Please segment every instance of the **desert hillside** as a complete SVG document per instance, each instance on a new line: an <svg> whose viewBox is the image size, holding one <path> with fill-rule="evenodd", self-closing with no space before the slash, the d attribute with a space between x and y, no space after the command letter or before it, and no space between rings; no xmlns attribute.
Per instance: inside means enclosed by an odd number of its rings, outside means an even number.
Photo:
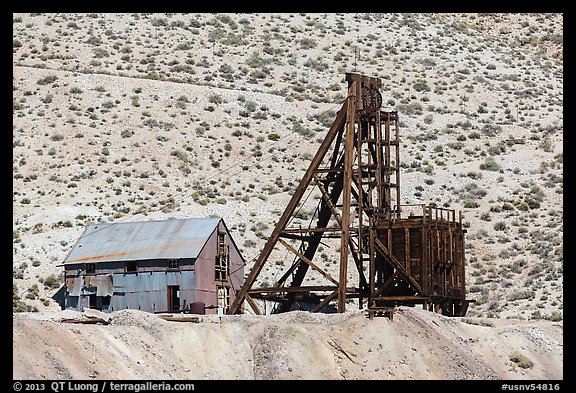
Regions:
<svg viewBox="0 0 576 393"><path fill-rule="evenodd" d="M61 320L81 317L79 312L14 314L13 320L13 379L189 379L193 380L234 379L266 380L275 379L353 380L357 379L400 380L483 380L500 379L553 381L563 379L563 322L503 320L446 317L416 308L401 308L391 321L384 317L370 321L362 311L349 311L343 314L313 314L303 311L263 316L241 315L225 316L220 323L217 316L203 316L200 323L165 321L157 315L131 310L112 312L110 325L64 324Z"/></svg>
<svg viewBox="0 0 576 393"><path fill-rule="evenodd" d="M467 316L488 318L502 324L508 318L533 322L543 319L559 322L563 317L563 22L562 14L160 14L35 14L13 14L13 312L59 310L52 296L62 285L60 264L88 223L217 216L225 219L250 268L304 172L342 102L346 90L345 73L353 71L381 78L384 109L400 112L402 203L431 203L463 211L468 234L466 244L468 297L475 300ZM325 247L320 263L329 272L337 270L336 249ZM266 265L262 278L271 282L289 261L280 259ZM304 209L297 219L305 225L312 211ZM243 369L238 375L251 375Z"/></svg>

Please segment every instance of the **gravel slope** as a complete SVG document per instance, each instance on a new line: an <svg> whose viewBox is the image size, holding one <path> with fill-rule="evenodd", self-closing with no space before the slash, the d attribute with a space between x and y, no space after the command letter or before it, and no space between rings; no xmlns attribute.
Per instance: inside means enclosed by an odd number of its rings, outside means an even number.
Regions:
<svg viewBox="0 0 576 393"><path fill-rule="evenodd" d="M314 314L298 311L283 314L256 317L251 315L226 316L220 324L216 316L203 316L200 323L166 321L155 315L133 310L114 311L110 325L87 325L61 323L62 313L24 313L13 316L13 379L429 379L537 379L550 380L563 378L563 322L499 320L492 324L468 318L448 318L416 308L401 308L391 321L386 318L376 318L371 321L360 311L348 312L342 315ZM516 351L534 363L531 368L522 368L509 359ZM66 312L65 318L78 317L80 313Z"/></svg>

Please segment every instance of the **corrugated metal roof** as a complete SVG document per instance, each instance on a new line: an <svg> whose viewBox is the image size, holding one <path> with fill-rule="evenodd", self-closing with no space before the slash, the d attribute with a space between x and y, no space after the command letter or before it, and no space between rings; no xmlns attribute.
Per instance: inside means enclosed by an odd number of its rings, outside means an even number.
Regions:
<svg viewBox="0 0 576 393"><path fill-rule="evenodd" d="M157 221L127 222L106 224L102 223L88 225L85 231L67 257L64 264L132 260L185 258L196 258L204 246L207 240L222 218L188 218Z"/></svg>

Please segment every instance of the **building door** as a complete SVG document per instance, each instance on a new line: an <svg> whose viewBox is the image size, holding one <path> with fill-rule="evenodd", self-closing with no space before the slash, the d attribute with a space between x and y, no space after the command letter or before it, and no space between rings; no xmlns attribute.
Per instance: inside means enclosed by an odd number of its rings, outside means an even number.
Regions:
<svg viewBox="0 0 576 393"><path fill-rule="evenodd" d="M180 310L180 302L179 285L169 285L171 286L167 286L168 302L168 311L176 311Z"/></svg>

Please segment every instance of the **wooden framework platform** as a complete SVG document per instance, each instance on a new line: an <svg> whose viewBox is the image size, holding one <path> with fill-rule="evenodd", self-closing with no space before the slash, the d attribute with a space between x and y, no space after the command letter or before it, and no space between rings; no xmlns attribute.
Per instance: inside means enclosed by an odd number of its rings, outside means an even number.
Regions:
<svg viewBox="0 0 576 393"><path fill-rule="evenodd" d="M400 205L400 145L398 112L381 111L380 79L352 73L347 73L348 94L325 138L230 308L229 314L242 313L244 299L256 314L262 313L254 299L274 301L278 304L274 312L285 312L309 303L309 311L318 312L336 300L338 312L345 312L347 298L357 298L362 309L366 299L370 317L396 306L422 304L424 308L450 315L465 315L468 303L465 297L464 232L461 213L456 220L456 211L430 206ZM254 287L258 275L276 247L286 249L295 256L294 262L271 287ZM304 192L313 187L320 193L319 202L308 228L290 225L297 209L303 202ZM328 274L322 260L314 259L322 239L340 239L338 277ZM304 278L310 270L319 275L327 285L303 285ZM351 255L358 279L356 286L349 282L348 261Z"/></svg>

